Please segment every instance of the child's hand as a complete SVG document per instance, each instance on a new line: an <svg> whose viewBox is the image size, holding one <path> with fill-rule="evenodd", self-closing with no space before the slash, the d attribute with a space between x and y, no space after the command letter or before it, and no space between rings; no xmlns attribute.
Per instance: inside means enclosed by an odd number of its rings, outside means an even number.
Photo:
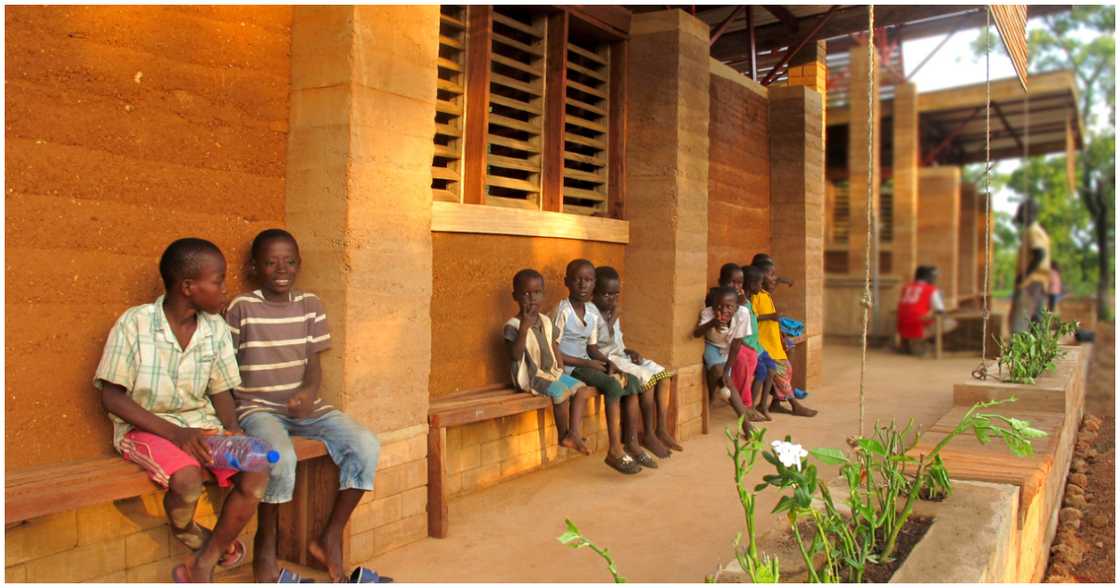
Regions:
<svg viewBox="0 0 1120 588"><path fill-rule="evenodd" d="M306 418L310 416L314 409L314 399L310 393L305 391L301 391L293 395L287 402L287 411L289 416L295 418Z"/></svg>
<svg viewBox="0 0 1120 588"><path fill-rule="evenodd" d="M631 350L626 350L626 353L632 362L636 364L642 364L643 360L642 356L638 352Z"/></svg>
<svg viewBox="0 0 1120 588"><path fill-rule="evenodd" d="M606 373L610 373L608 367L608 363L603 361L594 359L589 359L590 364L590 368Z"/></svg>
<svg viewBox="0 0 1120 588"><path fill-rule="evenodd" d="M177 429L172 441L182 450L196 459L202 464L210 464L214 462L208 445L204 442L203 437L214 435L218 431L214 429L206 429L183 427Z"/></svg>
<svg viewBox="0 0 1120 588"><path fill-rule="evenodd" d="M527 331L529 329L536 325L539 318L539 310L536 304L522 302L519 306L518 318L520 323L519 328Z"/></svg>

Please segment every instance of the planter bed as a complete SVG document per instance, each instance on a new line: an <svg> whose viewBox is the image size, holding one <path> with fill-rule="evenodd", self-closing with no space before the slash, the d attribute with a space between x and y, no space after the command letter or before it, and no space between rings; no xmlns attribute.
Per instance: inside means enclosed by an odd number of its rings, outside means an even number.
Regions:
<svg viewBox="0 0 1120 588"><path fill-rule="evenodd" d="M889 582L942 582L963 583L1016 581L1018 488L1012 485L962 481L954 483L954 495L941 502L919 501L915 506L914 517L929 518L933 521L924 535L913 548L891 578ZM759 539L760 550L779 558L783 583L805 582L806 569L788 527L761 535ZM723 583L750 582L736 560L732 561L716 573L716 581ZM846 482L834 480L829 486L837 500L842 501L847 492Z"/></svg>

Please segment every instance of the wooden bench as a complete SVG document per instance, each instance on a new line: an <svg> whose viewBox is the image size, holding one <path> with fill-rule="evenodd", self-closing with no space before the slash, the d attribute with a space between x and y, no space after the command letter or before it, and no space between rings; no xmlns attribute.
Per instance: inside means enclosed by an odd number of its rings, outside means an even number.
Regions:
<svg viewBox="0 0 1120 588"><path fill-rule="evenodd" d="M551 401L546 397L518 391L505 384L496 384L481 388L462 391L436 399L429 406L428 458L428 502L429 536L444 539L448 533L448 498L446 490L446 431L448 427L460 426L534 411L538 411L538 422L542 430L546 425L546 413L551 407ZM670 397L668 418L672 434L676 436L678 411L677 388L677 378L675 374L670 382Z"/></svg>
<svg viewBox="0 0 1120 588"><path fill-rule="evenodd" d="M5 483L5 517L6 529L33 518L144 495L159 490L142 468L117 456L109 456L56 465L43 466L7 472ZM332 484L335 491L338 486L338 469L330 459L318 459L328 455L325 447L320 441L295 437L293 441L298 461L296 489L292 501L281 506L280 517L279 554L282 559L308 565L312 563L306 549L309 539L319 535L330 512L316 507L316 503L326 503L327 510L333 501L333 491L324 501L318 498L324 487Z"/></svg>

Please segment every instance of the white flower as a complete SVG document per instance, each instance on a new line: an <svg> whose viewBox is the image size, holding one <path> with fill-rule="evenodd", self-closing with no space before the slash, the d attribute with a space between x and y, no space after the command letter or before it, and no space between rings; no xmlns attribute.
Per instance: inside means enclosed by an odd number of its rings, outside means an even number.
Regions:
<svg viewBox="0 0 1120 588"><path fill-rule="evenodd" d="M772 446L780 462L787 467L795 467L799 472L801 469L801 458L808 457L808 452L802 448L801 444L795 444L784 441L776 440L772 442Z"/></svg>

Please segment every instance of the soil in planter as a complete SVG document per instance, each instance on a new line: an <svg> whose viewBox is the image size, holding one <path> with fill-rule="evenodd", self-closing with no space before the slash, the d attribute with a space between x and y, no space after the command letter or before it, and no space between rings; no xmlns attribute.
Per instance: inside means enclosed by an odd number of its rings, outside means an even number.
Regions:
<svg viewBox="0 0 1120 588"><path fill-rule="evenodd" d="M902 528L897 539L895 557L893 561L883 564L868 564L864 573L864 583L887 583L895 572L905 561L911 551L927 532L933 522L933 518L912 516Z"/></svg>

